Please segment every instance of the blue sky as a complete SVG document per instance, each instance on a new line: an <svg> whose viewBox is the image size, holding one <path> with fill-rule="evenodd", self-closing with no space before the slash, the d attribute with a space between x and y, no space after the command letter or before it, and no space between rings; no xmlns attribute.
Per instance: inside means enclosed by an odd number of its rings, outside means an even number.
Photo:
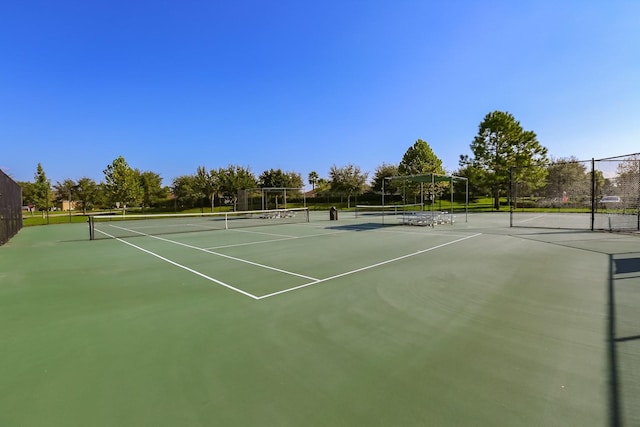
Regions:
<svg viewBox="0 0 640 427"><path fill-rule="evenodd" d="M640 152L640 2L634 0L474 1L283 0L185 1L24 1L2 1L0 8L0 168L18 181L32 181L39 162L52 182L89 177L102 182L104 168L121 154L133 168L160 173L166 186L177 176L195 173L197 167L218 168L233 164L248 166L257 175L270 168L299 172L305 180L311 170L326 178L330 167L353 164L373 175L376 167L384 163L397 164L416 139L425 139L450 173L456 171L460 154L470 154L470 145L484 116L495 109L512 113L525 129L534 131L551 156L589 159Z"/></svg>

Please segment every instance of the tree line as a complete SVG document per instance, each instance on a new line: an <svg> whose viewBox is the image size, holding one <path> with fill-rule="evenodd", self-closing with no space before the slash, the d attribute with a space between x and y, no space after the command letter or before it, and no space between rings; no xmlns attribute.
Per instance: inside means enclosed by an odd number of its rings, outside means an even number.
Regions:
<svg viewBox="0 0 640 427"><path fill-rule="evenodd" d="M76 180L67 179L52 186L41 165L37 165L34 182L21 182L24 201L38 209L46 209L64 200L74 201L76 209L88 210L99 208L138 206L143 208L170 207L180 208L207 205L212 209L221 204L237 206L240 190L260 188L277 188L302 189L304 182L300 173L278 169L269 169L256 176L249 167L235 165L214 169L198 166L195 173L174 178L170 186L162 186L162 176L152 171L141 171L131 167L121 155L104 168L104 181L99 183L85 177ZM470 146L472 155L460 155L459 169L452 174L468 179L471 198L491 196L496 210L500 210L500 201L508 192L513 167L526 172L526 180L532 193L545 186L549 175L562 170L551 164L547 148L541 145L533 131L525 130L511 113L495 111L485 115ZM324 179L315 170L308 174L307 181L312 187L312 196L320 197L330 194L339 194L345 197L349 206L353 197L369 192L393 195L402 192L403 202L408 203L419 195L420 185L384 180L388 177L427 174L446 175L442 162L426 141L419 139L407 149L399 163L383 163L377 167L369 182L369 174L353 164L331 167ZM441 196L448 191L447 185L437 184L427 190L430 194ZM576 174L575 167L566 170Z"/></svg>

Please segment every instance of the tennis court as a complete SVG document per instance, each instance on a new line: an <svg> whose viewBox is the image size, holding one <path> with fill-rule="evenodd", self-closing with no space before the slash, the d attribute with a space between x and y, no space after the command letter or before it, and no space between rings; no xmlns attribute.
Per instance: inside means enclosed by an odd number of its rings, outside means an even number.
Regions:
<svg viewBox="0 0 640 427"><path fill-rule="evenodd" d="M453 223L426 227L394 225L392 220L340 212L338 221L329 221L328 212L311 212L310 221L277 223L266 217L249 227L157 233L145 232L144 223L95 225L98 233L115 237L91 241L86 223L25 228L0 250L0 425L41 426L177 426L318 426L335 425L613 426L640 425L640 240L637 236L574 230L509 229L509 213L474 214ZM120 237L112 233L115 229L132 231Z"/></svg>

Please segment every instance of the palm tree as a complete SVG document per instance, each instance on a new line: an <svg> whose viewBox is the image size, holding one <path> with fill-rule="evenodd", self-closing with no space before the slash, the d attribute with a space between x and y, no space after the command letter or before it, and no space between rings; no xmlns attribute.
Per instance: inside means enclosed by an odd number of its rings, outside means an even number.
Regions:
<svg viewBox="0 0 640 427"><path fill-rule="evenodd" d="M312 189L315 195L315 185L318 181L319 177L318 173L314 171L313 171L309 173L308 178L308 183L312 185Z"/></svg>

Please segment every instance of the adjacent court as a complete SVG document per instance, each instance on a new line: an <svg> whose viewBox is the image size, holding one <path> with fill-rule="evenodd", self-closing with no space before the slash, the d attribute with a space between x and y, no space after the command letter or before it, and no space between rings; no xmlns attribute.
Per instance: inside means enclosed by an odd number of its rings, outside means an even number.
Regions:
<svg viewBox="0 0 640 427"><path fill-rule="evenodd" d="M233 227L213 217L154 226L134 219L93 224L97 238L92 241L86 223L26 228L0 249L0 425L59 425L63 426L163 425L404 425L615 426L640 424L640 356L640 240L634 235L558 229L509 228L509 214L493 213L454 217L453 222L428 226L401 225L398 218L340 212L339 221L330 221L328 212L297 212L286 219L259 216L248 226Z"/></svg>

